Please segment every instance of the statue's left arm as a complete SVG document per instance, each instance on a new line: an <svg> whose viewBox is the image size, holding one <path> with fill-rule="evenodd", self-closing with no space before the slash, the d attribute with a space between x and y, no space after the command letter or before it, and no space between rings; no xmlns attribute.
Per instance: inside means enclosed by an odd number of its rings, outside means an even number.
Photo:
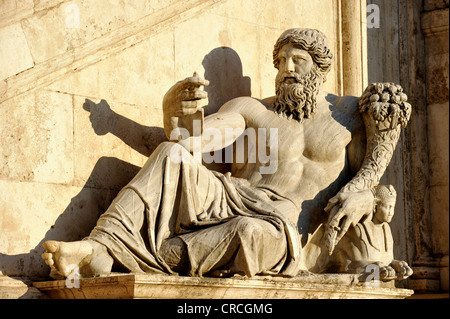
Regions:
<svg viewBox="0 0 450 319"><path fill-rule="evenodd" d="M356 174L329 202L325 209L329 214L325 240L325 244L331 254L335 246L347 231L349 227L356 224L365 216L373 212L374 204L373 188L378 184L392 157L402 129L406 127L411 113L411 106L407 101L407 97L401 86L390 83L375 83L368 86L359 101L359 110L364 122L366 134L366 153L362 165Z"/></svg>

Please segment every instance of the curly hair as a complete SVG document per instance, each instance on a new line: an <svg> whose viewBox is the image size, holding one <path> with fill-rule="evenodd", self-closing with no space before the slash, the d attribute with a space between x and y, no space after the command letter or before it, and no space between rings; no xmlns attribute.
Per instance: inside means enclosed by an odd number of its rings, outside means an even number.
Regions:
<svg viewBox="0 0 450 319"><path fill-rule="evenodd" d="M390 200L395 200L397 196L397 194L395 188L391 185L378 185L374 187L373 192L376 203L377 202L385 201Z"/></svg>
<svg viewBox="0 0 450 319"><path fill-rule="evenodd" d="M316 64L323 75L324 81L326 74L330 71L333 60L333 55L328 46L328 41L325 35L320 30L301 28L285 30L278 39L274 47L273 56L273 61L275 68L279 69L279 60L278 56L279 52L284 45L290 43L299 48L308 52L311 56L315 64Z"/></svg>

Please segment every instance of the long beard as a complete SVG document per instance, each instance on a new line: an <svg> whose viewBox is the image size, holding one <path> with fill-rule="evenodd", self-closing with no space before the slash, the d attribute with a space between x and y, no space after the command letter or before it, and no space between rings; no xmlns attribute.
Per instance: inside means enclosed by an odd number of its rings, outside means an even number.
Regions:
<svg viewBox="0 0 450 319"><path fill-rule="evenodd" d="M314 68L307 74L300 78L297 74L293 74L297 83L293 83L291 84L283 82L283 80L277 79L276 86L276 98L273 106L276 112L281 116L290 119L295 119L301 123L306 119L311 118L315 112L316 108L316 100L320 88L321 78L318 69Z"/></svg>

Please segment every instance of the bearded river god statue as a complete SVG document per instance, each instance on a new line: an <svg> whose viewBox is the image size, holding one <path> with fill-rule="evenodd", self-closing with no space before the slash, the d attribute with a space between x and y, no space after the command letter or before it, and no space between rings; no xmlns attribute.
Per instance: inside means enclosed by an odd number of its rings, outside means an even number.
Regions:
<svg viewBox="0 0 450 319"><path fill-rule="evenodd" d="M133 180L124 187L100 218L88 237L81 241L71 242L48 241L44 243L45 252L42 256L52 270L51 276L69 276L76 265L82 276L108 275L113 271L139 273L157 273L220 277L238 275L248 276L265 275L295 276L302 271L320 271L361 272L367 264L380 264L385 271L379 272L385 280L406 278L412 274L408 264L393 259L392 245L387 245L382 260L377 260L377 254L363 252L366 243L384 232L371 219L380 203L376 196L379 181L390 161L401 132L409 120L411 108L401 86L391 83L370 84L361 97L340 97L324 92L322 88L334 60L323 33L310 29L291 29L284 32L276 42L273 57L278 73L276 77L276 96L261 100L249 97L236 98L226 103L215 113L204 118L202 110L198 110L199 100L207 97L201 87L210 83L196 74L177 83L168 91L163 100L164 128L169 141L160 144ZM231 172L223 173L210 170L202 163L223 157L231 164ZM375 226L369 237L361 233L367 219ZM345 267L345 256L354 259L358 267ZM362 242L356 248L351 245L355 239Z"/></svg>

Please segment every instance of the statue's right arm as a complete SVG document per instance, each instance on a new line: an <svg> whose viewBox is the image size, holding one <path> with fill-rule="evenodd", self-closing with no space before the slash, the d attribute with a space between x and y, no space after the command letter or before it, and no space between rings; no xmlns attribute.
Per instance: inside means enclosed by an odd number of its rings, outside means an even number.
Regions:
<svg viewBox="0 0 450 319"><path fill-rule="evenodd" d="M165 95L163 101L164 127L165 132L168 139L173 142L177 142L186 148L190 152L198 151L203 152L209 152L222 149L230 145L235 141L237 137L243 133L246 127L245 121L242 115L229 109L220 109L218 112L203 118L203 113L199 107L199 101L207 97L207 92L200 90L200 86L207 86L210 82L200 77L195 72L193 76L185 79L176 83ZM185 125L195 118L200 120L202 129L199 135L195 136L191 134L180 139L179 131L183 129L187 132ZM199 116L192 116L195 114L199 114ZM196 149L201 146L200 150Z"/></svg>
<svg viewBox="0 0 450 319"><path fill-rule="evenodd" d="M194 73L194 75L178 82L170 88L163 98L163 106L164 128L165 134L170 141L178 142L174 137L173 131L180 128L184 128L182 119L198 112L199 100L207 98L207 92L200 90L200 87L209 85L209 81L206 80Z"/></svg>

